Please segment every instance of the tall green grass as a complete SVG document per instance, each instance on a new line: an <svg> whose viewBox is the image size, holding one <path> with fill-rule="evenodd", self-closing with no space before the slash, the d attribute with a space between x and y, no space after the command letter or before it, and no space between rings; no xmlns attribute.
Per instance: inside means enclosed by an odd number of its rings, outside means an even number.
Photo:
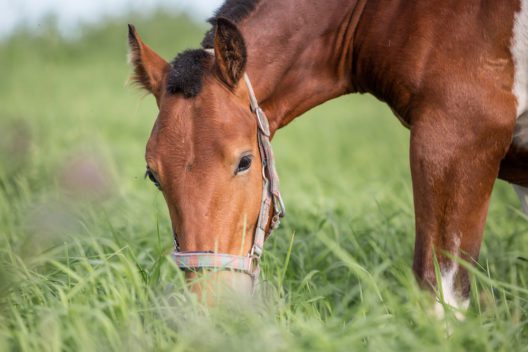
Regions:
<svg viewBox="0 0 528 352"><path fill-rule="evenodd" d="M285 350L348 351L355 350L528 351L528 222L508 184L496 183L480 260L472 275L472 303L463 323L448 315L446 322L432 318L433 297L418 288L411 271L414 224L408 158L408 134L384 105L367 96L347 96L314 109L278 133L274 141L282 187L289 213L282 226L266 244L259 295L255 302L235 301L216 308L204 308L186 289L182 276L170 260L171 230L163 198L143 177L145 144L156 114L154 99L124 85L130 71L126 64L126 24L118 20L85 30L79 41L64 41L50 25L35 36L22 31L0 45L0 350L31 351L158 351ZM158 14L154 18L133 20L145 40L168 60L182 49L197 46L205 29L184 19Z"/></svg>

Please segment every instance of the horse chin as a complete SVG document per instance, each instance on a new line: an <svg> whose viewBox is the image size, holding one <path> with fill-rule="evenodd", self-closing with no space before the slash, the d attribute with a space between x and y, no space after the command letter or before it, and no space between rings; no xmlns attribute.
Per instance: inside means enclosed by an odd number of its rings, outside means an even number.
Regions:
<svg viewBox="0 0 528 352"><path fill-rule="evenodd" d="M253 278L249 275L245 273L233 271L202 271L198 272L187 273L186 276L192 292L197 295L199 301L204 303L210 306L214 306L227 300L250 300L253 290Z"/></svg>

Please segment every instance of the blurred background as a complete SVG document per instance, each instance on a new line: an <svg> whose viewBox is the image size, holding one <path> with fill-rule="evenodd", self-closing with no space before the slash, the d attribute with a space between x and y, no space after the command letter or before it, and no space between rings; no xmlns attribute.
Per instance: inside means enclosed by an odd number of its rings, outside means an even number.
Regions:
<svg viewBox="0 0 528 352"><path fill-rule="evenodd" d="M199 1L187 0L172 1L168 0L120 0L106 1L102 0L84 1L52 0L27 0L13 1L1 0L0 5L0 36L5 37L23 27L34 30L40 27L43 23L52 21L65 37L78 37L82 34L81 25L94 24L107 21L111 18L121 17L125 13L137 12L146 15L161 9L174 15L184 14L198 21L202 21L212 15L213 11L222 4L223 0L203 0Z"/></svg>
<svg viewBox="0 0 528 352"><path fill-rule="evenodd" d="M215 314L203 312L190 297L168 255L172 248L170 224L163 198L145 178L144 148L157 113L154 99L126 84L130 71L126 61L127 23L134 23L145 41L168 61L186 48L197 48L208 26L204 21L223 1L217 0L102 1L32 0L12 1L0 0L0 348L19 350L189 350L243 350L327 349L420 350L445 344L443 324L431 322L426 310L428 299L415 285L411 270L414 224L408 157L408 134L386 106L369 96L346 96L315 108L278 133L273 142L289 217L267 243L263 272L265 308L256 315L236 307L219 320L194 320L195 315L209 319ZM466 346L501 346L511 351L527 345L527 222L510 187L499 181L493 196L478 276L474 283L472 310L478 313L449 340L447 349L462 349ZM232 321L234 310L242 320Z"/></svg>

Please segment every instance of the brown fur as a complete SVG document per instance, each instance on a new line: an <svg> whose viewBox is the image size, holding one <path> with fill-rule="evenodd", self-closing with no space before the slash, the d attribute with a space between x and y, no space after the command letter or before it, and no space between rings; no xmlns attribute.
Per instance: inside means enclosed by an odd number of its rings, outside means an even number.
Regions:
<svg viewBox="0 0 528 352"><path fill-rule="evenodd" d="M492 187L498 175L513 182L527 180L526 154L520 154L511 144L516 121L516 100L512 93L513 61L509 50L514 14L519 8L518 1L439 0L421 1L393 0L332 0L301 1L261 0L251 14L236 24L220 20L216 29L214 69L206 73L203 91L190 101L158 91L165 64L151 55L141 55L133 62L141 83L159 97L160 112L147 147L147 162L158 174L182 250L214 250L235 254L246 253L252 240L246 238L243 246L241 233L252 234L256 222L260 199L260 164L255 162L245 178L234 176L231 171L243 151L248 150L258 159L255 121L248 108L248 100L244 85L236 85L245 67L253 83L257 97L269 117L272 133L309 109L335 97L352 92L370 93L388 104L411 132L411 148L410 152L416 220L416 241L413 268L419 281L427 287L434 286L433 251L439 255L441 270L448 270L454 263L441 253L447 252L473 262L478 258ZM458 296L465 299L469 291L467 272L461 269L457 279Z"/></svg>
<svg viewBox="0 0 528 352"><path fill-rule="evenodd" d="M134 73L131 80L139 86L152 93L156 98L159 106L159 98L161 95L161 85L159 84L163 79L169 69L168 63L164 60L147 45L143 43L142 39L136 31L134 25L129 25L129 33L128 37L130 53L129 54L129 60L134 68Z"/></svg>

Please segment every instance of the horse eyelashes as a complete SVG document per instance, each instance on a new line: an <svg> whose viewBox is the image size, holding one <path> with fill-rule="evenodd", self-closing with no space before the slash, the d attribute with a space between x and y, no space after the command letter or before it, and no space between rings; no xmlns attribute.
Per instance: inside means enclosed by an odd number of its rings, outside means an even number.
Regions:
<svg viewBox="0 0 528 352"><path fill-rule="evenodd" d="M147 171L145 173L145 178L148 178L159 190L161 189L160 186L159 182L154 175L148 168Z"/></svg>

